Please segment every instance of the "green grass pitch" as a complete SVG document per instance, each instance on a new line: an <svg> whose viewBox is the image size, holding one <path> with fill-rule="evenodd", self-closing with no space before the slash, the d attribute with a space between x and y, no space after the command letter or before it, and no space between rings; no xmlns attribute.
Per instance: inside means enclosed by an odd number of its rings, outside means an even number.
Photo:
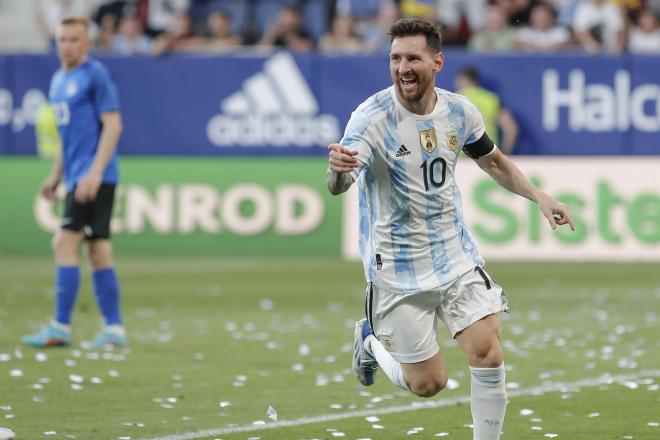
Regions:
<svg viewBox="0 0 660 440"><path fill-rule="evenodd" d="M321 259L239 260L187 258L119 258L118 269L123 289L124 316L129 334L129 348L115 352L90 352L79 345L92 338L100 323L86 269L74 319L74 344L69 348L41 350L20 346L19 338L45 322L52 308L53 266L47 257L0 257L0 424L16 431L18 440L53 439L131 440L238 439L471 439L469 403L469 376L463 352L441 327L440 341L448 363L451 387L432 399L417 399L395 388L381 372L374 387L363 388L354 380L350 368L353 322L361 317L364 283L360 264ZM504 341L510 399L502 439L660 439L660 271L655 264L518 264L490 264L488 270L506 290L513 313L504 320ZM277 412L277 423L267 416L269 406Z"/></svg>

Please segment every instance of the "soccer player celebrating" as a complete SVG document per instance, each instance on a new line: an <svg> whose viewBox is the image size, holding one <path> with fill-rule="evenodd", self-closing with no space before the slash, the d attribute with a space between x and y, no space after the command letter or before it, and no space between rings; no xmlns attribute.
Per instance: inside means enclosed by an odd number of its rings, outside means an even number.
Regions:
<svg viewBox="0 0 660 440"><path fill-rule="evenodd" d="M455 181L455 166L461 149L504 188L535 202L553 229L564 224L574 225L566 206L535 187L487 136L480 111L466 98L435 87L435 79L444 62L439 31L432 24L416 19L401 19L390 28L390 68L393 86L374 95L361 104L352 115L340 144L329 144L328 188L332 194L344 193L355 180L359 188L360 229L360 247L367 283L366 318L356 322L353 367L356 377L364 385L372 385L379 365L394 384L421 397L432 397L446 386L448 376L444 359L438 347L436 328L438 319L442 320L467 355L471 376L471 405L475 440L494 440L500 437L507 401L499 313L507 310L506 297L502 289L484 269L484 263L463 218L460 194Z"/></svg>
<svg viewBox="0 0 660 440"><path fill-rule="evenodd" d="M70 321L80 284L80 266L78 254L81 244L85 239L90 263L93 269L93 283L98 306L107 324L91 344L91 348L97 349L110 345L121 347L125 345L126 339L121 317L119 301L119 287L113 264L110 238L110 224L115 188L119 175L116 147L122 129L117 90L106 68L98 61L87 56L90 45L88 20L80 17L65 17L56 29L57 50L61 66L52 77L49 94L49 100L55 111L59 133L62 141L62 149L41 189L42 195L54 200L56 188L64 176L67 190L65 210L61 226L54 235L53 247L57 268L55 292L56 300L55 315L52 321L36 334L23 337L24 344L40 347L68 345L71 339Z"/></svg>

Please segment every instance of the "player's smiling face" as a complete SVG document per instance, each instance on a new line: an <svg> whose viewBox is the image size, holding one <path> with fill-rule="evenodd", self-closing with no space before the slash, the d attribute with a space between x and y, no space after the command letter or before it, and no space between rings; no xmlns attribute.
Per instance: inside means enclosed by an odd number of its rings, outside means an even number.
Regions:
<svg viewBox="0 0 660 440"><path fill-rule="evenodd" d="M428 47L425 36L421 35L413 36L397 37L392 41L390 55L390 67L392 79L399 98L404 106L412 106L416 108L425 104L425 100L434 100L435 75L443 66L443 57L441 53L433 53L432 49Z"/></svg>
<svg viewBox="0 0 660 440"><path fill-rule="evenodd" d="M87 35L87 30L85 26L76 22L75 24L60 25L57 29L56 34L58 54L62 63L66 69L71 69L82 63L86 58L87 52L89 49L89 39Z"/></svg>

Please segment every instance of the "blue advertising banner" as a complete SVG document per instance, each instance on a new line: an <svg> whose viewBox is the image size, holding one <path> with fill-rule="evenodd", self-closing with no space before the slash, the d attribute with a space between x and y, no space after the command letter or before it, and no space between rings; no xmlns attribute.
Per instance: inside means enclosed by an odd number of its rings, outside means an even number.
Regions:
<svg viewBox="0 0 660 440"><path fill-rule="evenodd" d="M191 56L103 58L119 88L124 125L120 148L122 154L152 155L325 155L327 144L339 140L352 111L364 100L391 83L387 55L347 56L297 55L280 52L266 55ZM454 91L455 74L468 65L479 70L485 87L497 93L519 123L520 132L515 154L599 155L660 154L657 138L660 131L660 58L630 55L593 57L579 54L547 55L478 55L447 50L444 69L438 76L438 87ZM50 77L58 62L53 56L0 56L0 154L35 155L34 123L39 106L46 98Z"/></svg>

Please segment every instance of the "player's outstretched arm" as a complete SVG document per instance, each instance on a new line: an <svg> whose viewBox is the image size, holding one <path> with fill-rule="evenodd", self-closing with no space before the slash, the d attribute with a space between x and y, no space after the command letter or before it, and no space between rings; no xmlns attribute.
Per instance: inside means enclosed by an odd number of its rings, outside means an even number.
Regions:
<svg viewBox="0 0 660 440"><path fill-rule="evenodd" d="M358 153L357 150L350 149L338 144L331 144L328 146L329 154L329 166L327 174L327 185L330 192L334 195L338 195L347 191L353 182L350 172L358 167L358 162L356 157Z"/></svg>
<svg viewBox="0 0 660 440"><path fill-rule="evenodd" d="M571 230L575 230L574 223L566 205L558 201L546 193L535 187L531 182L516 166L510 159L499 150L495 150L493 154L476 159L477 164L494 179L500 185L510 191L537 203L540 210L548 221L553 230L559 225L569 224Z"/></svg>

